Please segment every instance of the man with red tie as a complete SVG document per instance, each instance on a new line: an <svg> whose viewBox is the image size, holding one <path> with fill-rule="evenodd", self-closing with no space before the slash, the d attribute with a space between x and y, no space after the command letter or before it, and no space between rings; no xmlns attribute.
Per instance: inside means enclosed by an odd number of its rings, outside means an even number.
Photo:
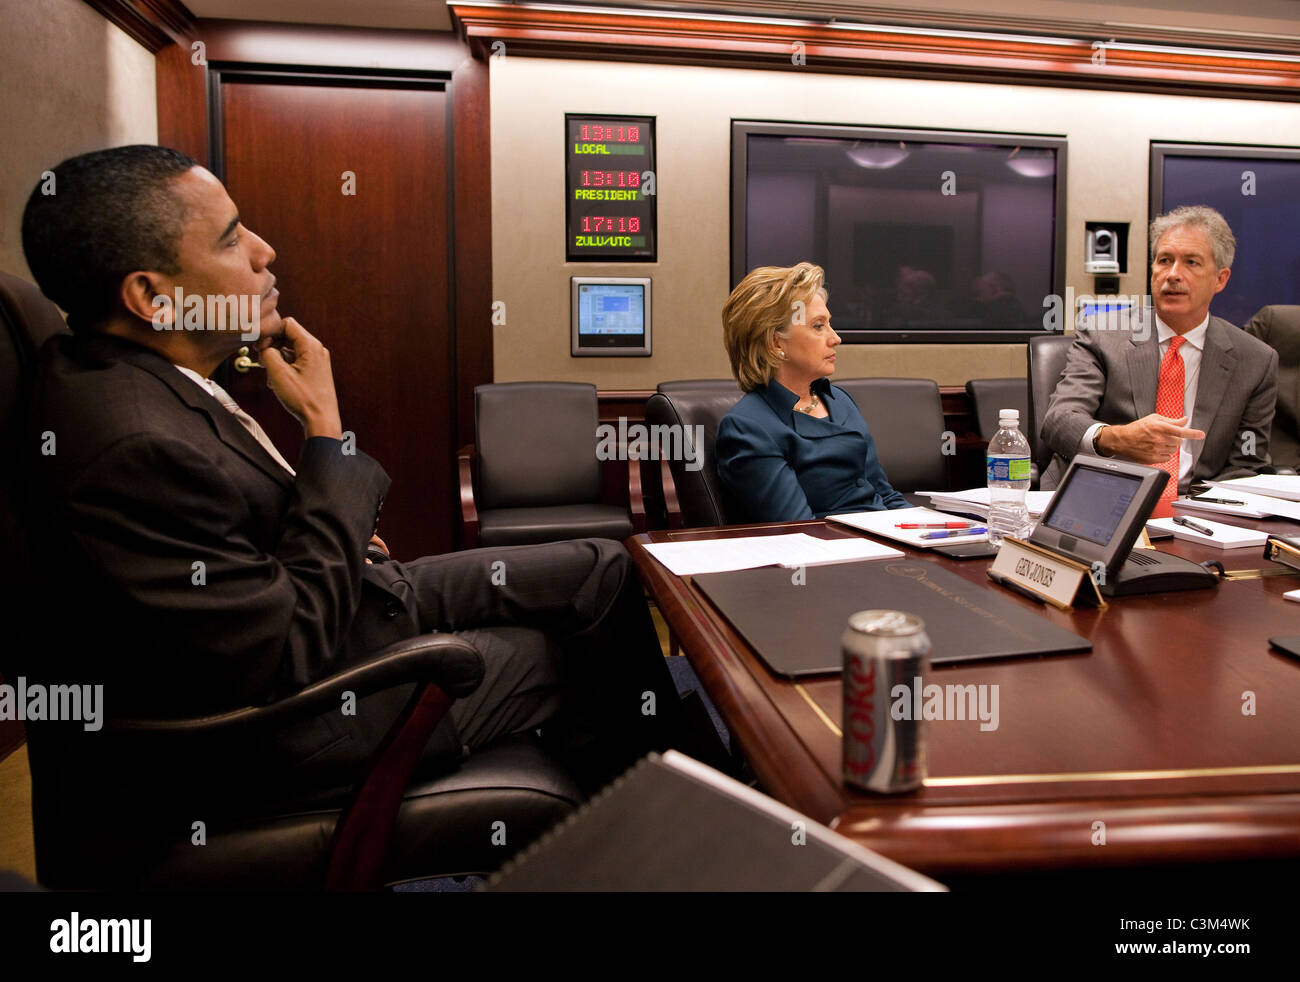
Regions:
<svg viewBox="0 0 1300 982"><path fill-rule="evenodd" d="M1227 285L1236 242L1227 222L1216 210L1203 206L1186 206L1155 218L1150 225L1152 307L1081 328L1043 420L1042 435L1055 454L1041 481L1044 489L1055 489L1074 453L1116 456L1164 469L1171 475L1161 500L1169 502L1196 481L1253 475L1269 463L1268 438L1276 400L1277 354L1273 349L1208 311L1211 299Z"/></svg>

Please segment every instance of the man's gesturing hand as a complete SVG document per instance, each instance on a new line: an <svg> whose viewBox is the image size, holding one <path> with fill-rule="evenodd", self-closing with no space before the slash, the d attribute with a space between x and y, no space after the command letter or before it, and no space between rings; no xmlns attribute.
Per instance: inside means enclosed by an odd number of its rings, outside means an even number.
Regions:
<svg viewBox="0 0 1300 982"><path fill-rule="evenodd" d="M261 352L262 363L266 370L268 384L283 406L301 422L307 437L320 436L342 439L342 429L328 350L292 317L286 317L283 322L285 341L294 351L294 361L286 362L279 348L268 347Z"/></svg>
<svg viewBox="0 0 1300 982"><path fill-rule="evenodd" d="M1151 465L1163 463L1179 451L1180 444L1183 439L1203 440L1206 434L1199 430L1186 428L1189 417L1172 418L1153 413L1131 423L1104 427L1098 435L1097 442L1103 453L1121 456L1140 463Z"/></svg>

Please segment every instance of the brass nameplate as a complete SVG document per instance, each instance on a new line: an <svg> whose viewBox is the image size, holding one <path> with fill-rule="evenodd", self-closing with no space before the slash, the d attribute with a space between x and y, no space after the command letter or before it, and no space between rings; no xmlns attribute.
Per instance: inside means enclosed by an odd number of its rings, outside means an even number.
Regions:
<svg viewBox="0 0 1300 982"><path fill-rule="evenodd" d="M1030 595L1063 610L1071 609L1077 600L1086 600L1102 607L1107 606L1098 589L1089 567L1075 560L1033 543L1013 537L1007 537L1003 541L997 556L988 572L990 578L1000 584Z"/></svg>

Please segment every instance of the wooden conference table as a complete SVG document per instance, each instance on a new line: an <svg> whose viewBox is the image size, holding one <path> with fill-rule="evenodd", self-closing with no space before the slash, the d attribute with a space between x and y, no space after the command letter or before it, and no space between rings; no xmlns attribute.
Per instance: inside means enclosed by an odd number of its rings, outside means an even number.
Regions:
<svg viewBox="0 0 1300 982"><path fill-rule="evenodd" d="M1300 606L1281 595L1300 586L1300 575L1226 581L1214 589L1111 599L1107 607L1057 611L992 584L984 575L991 559L960 561L899 545L913 558L934 562L1091 640L1091 653L936 666L926 682L999 685L999 728L982 732L978 720L927 722L928 778L918 792L888 797L848 790L841 782L841 686L838 674L793 682L775 678L688 577L676 577L644 551L644 543L800 531L827 538L857 535L852 529L819 521L773 525L651 532L626 541L643 580L767 793L872 849L937 878L1051 871L1079 872L1138 866L1300 858L1300 661L1270 650L1268 636L1300 634ZM1168 539L1157 547L1195 561L1219 558L1228 569L1281 568L1262 558L1262 548L1224 551ZM1294 535L1300 524L1281 520L1254 526ZM1242 714L1248 692L1254 694L1254 715Z"/></svg>

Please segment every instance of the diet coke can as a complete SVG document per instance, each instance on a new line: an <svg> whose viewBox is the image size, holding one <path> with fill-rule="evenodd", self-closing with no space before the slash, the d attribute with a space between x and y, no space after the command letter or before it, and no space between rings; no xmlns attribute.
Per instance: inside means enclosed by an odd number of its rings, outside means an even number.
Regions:
<svg viewBox="0 0 1300 982"><path fill-rule="evenodd" d="M925 775L925 750L920 720L910 718L912 679L926 675L930 645L922 620L912 614L891 610L864 610L851 615L842 642L844 661L843 688L843 781L858 788L883 793L902 793L920 787ZM891 714L892 692L896 685L907 687L908 719L894 719Z"/></svg>

